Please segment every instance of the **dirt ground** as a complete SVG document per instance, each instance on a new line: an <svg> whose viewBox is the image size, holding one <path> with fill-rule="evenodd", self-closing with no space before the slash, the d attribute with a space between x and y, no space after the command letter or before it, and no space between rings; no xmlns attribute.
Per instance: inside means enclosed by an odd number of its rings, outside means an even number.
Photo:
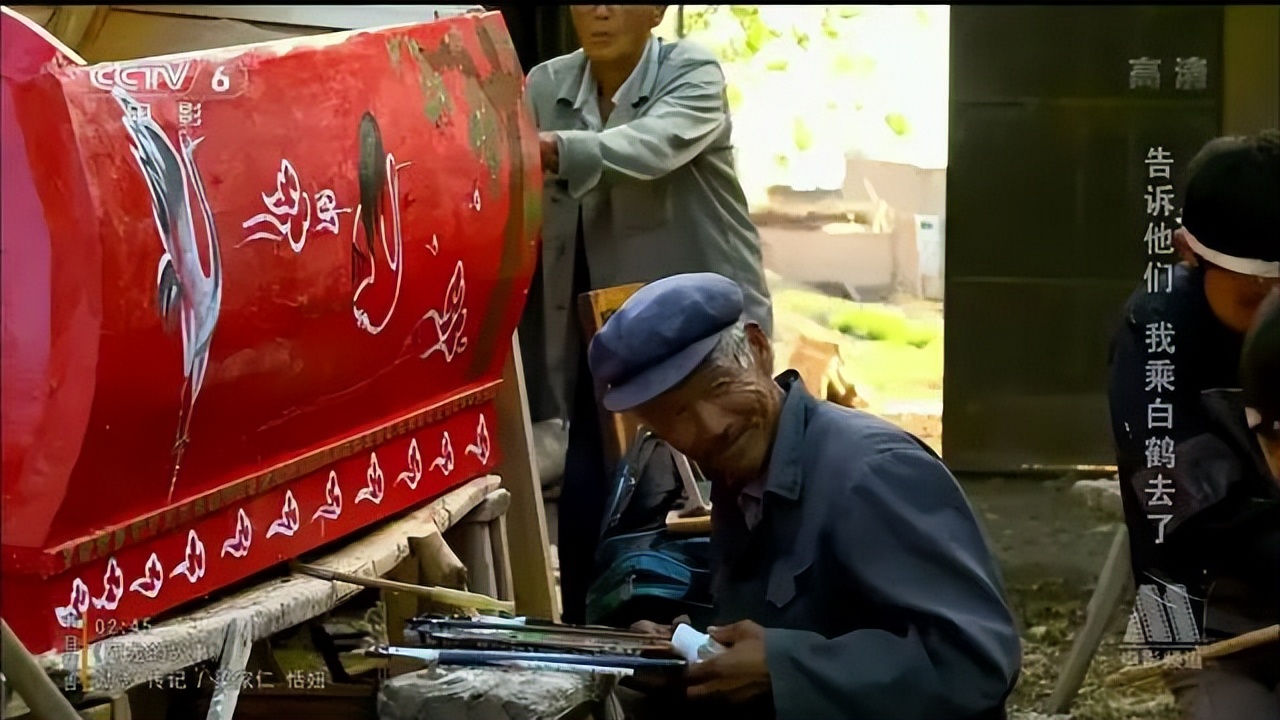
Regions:
<svg viewBox="0 0 1280 720"><path fill-rule="evenodd" d="M1043 711L1075 633L1083 626L1085 608L1117 527L1070 491L1071 478L1048 482L1023 479L966 479L962 483L998 557L1023 641L1023 672L1009 706L1015 720L1047 717L1033 713ZM1123 666L1118 647L1127 611L1119 617L1095 659L1069 717L1078 720L1169 720L1175 716L1172 697L1159 686L1120 691L1102 686L1103 679Z"/></svg>

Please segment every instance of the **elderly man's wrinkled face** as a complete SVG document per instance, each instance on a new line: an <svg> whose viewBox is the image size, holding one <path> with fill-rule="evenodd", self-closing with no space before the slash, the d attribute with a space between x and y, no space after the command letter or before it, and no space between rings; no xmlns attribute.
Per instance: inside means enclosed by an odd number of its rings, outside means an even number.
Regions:
<svg viewBox="0 0 1280 720"><path fill-rule="evenodd" d="M738 487L762 475L772 445L783 393L771 376L773 358L769 340L758 326L748 325L747 336L753 361L748 367L705 365L680 385L636 409L636 416L660 437L697 464L713 480Z"/></svg>
<svg viewBox="0 0 1280 720"><path fill-rule="evenodd" d="M653 5L571 5L571 16L576 33L588 59L594 63L613 63L622 60L638 60L650 36L652 30L660 24L667 6Z"/></svg>

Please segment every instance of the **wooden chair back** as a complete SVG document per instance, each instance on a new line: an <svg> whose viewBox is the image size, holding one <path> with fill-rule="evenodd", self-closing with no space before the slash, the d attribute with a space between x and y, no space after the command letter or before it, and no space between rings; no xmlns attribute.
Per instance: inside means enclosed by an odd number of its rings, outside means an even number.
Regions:
<svg viewBox="0 0 1280 720"><path fill-rule="evenodd" d="M578 296L578 310L584 341L588 344L612 314L617 311L628 298L641 287L643 282L586 292ZM637 432L638 424L628 416L606 411L596 398L602 431L607 467L612 468L617 466ZM585 367L581 372L590 372Z"/></svg>

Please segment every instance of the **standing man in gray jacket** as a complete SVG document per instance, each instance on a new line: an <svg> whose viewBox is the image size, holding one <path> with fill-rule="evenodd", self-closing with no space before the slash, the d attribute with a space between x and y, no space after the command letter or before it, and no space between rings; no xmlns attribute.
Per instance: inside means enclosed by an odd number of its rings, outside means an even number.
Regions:
<svg viewBox="0 0 1280 720"><path fill-rule="evenodd" d="M607 475L594 394L576 314L576 297L583 292L692 272L715 272L735 280L744 290L747 317L771 333L772 312L762 266L759 238L734 168L724 74L713 54L689 41L666 43L651 33L662 21L666 5L573 5L570 12L582 49L539 65L528 76L527 91L539 129L545 182L542 256L520 328L535 420L569 419L569 440L559 512L559 545L564 619L581 623L587 585L600 529Z"/></svg>

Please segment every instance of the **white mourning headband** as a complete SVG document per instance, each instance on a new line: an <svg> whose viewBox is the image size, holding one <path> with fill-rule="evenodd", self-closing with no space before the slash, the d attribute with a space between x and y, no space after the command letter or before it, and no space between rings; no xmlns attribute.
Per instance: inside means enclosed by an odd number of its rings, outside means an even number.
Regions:
<svg viewBox="0 0 1280 720"><path fill-rule="evenodd" d="M1183 230L1190 249L1205 260L1227 270L1246 275L1262 278L1280 278L1280 261L1269 261L1253 258L1244 258L1232 256L1210 248L1204 245L1188 230L1183 226Z"/></svg>

